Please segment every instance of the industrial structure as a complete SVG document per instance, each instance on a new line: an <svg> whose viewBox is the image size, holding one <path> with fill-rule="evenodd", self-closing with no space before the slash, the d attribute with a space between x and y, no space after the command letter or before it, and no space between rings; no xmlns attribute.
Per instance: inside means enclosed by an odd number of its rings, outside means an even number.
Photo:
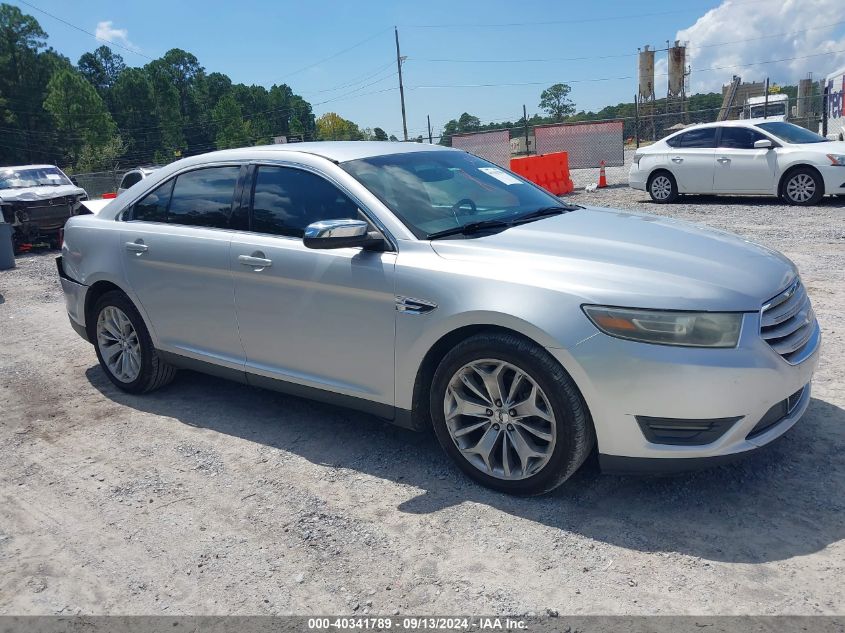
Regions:
<svg viewBox="0 0 845 633"><path fill-rule="evenodd" d="M677 39L672 46L667 40L668 64L668 84L666 108L667 115L675 114L676 123L687 123L687 79L689 75L689 69L686 63L686 44L682 44Z"/></svg>
<svg viewBox="0 0 845 633"><path fill-rule="evenodd" d="M655 111L654 66L654 57L655 51L651 49L649 45L645 45L643 49L639 49L638 76L637 111L639 121L646 121L645 125L650 128L649 137L656 141L656 132L654 119Z"/></svg>

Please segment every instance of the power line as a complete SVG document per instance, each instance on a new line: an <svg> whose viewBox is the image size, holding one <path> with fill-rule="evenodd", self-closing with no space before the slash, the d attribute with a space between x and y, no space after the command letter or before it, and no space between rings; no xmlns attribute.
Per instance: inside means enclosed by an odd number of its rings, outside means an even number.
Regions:
<svg viewBox="0 0 845 633"><path fill-rule="evenodd" d="M609 20L629 20L633 19L687 13L691 11L700 11L700 8L686 7L688 8L671 11L661 11L623 15L613 15L598 17L562 20L549 20L525 22L495 23L452 23L409 25L403 25L407 28L436 29L441 28L505 28L529 26L560 25L567 24L571 25L598 22L605 22ZM734 1L733 5L740 5L764 2L769 3L769 0L746 0L744 1Z"/></svg>
<svg viewBox="0 0 845 633"><path fill-rule="evenodd" d="M150 60L152 61L153 58L137 50L109 40L104 39L89 31L38 7L25 0L18 0L23 4L52 18L76 30L86 34L94 38L111 46L115 46L122 49Z"/></svg>
<svg viewBox="0 0 845 633"><path fill-rule="evenodd" d="M343 54L371 41L385 32L390 30L389 27L376 32L371 36L318 61L310 64L292 72L286 74L285 79L315 67L325 62L335 58Z"/></svg>
<svg viewBox="0 0 845 633"><path fill-rule="evenodd" d="M504 83L464 84L441 84L413 86L409 89L471 88L492 87L511 87L541 85L548 85L552 83L586 83L635 79L633 75L626 76L563 80ZM691 72L705 72L730 69L744 68L783 62L800 60L841 53L845 53L845 49L830 51L803 56L797 56L744 64L716 66L700 69L695 69ZM659 73L654 76L668 76L668 73Z"/></svg>
<svg viewBox="0 0 845 633"><path fill-rule="evenodd" d="M492 59L451 59L443 58L425 59L415 58L416 61L431 63L537 63L582 61L632 57L636 56L640 53L621 53L617 54L588 56L553 58ZM788 32L771 34L762 36L709 44L699 46L689 45L689 50L695 50L757 41L779 37L786 37L810 31L831 29L836 26L845 24L845 20L830 23L822 27L815 27ZM667 48L653 49L657 51L667 51Z"/></svg>

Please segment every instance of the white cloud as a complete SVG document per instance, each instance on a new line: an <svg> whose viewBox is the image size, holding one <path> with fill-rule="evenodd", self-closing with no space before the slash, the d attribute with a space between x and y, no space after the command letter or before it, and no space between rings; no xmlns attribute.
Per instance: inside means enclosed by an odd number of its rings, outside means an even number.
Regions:
<svg viewBox="0 0 845 633"><path fill-rule="evenodd" d="M128 48L136 49L136 47L132 44L128 38L128 30L124 28L114 28L113 21L101 21L97 23L95 34L97 38L110 42L120 44Z"/></svg>
<svg viewBox="0 0 845 633"><path fill-rule="evenodd" d="M725 0L721 5L705 13L691 26L677 32L676 39L688 43L687 64L691 66L690 93L720 91L722 85L728 83L734 74L739 75L746 81L764 81L767 75L773 82L795 84L810 71L817 80L845 65L845 25L831 25L845 19L840 0L773 0L760 2L743 0ZM665 93L667 63L664 53L655 64L657 91L658 98ZM759 63L782 59L787 61L764 64ZM726 67L716 70L703 70L714 67Z"/></svg>

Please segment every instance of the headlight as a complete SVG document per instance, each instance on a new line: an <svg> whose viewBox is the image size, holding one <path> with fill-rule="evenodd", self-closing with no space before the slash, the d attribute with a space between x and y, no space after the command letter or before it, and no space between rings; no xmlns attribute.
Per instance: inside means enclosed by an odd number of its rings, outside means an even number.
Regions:
<svg viewBox="0 0 845 633"><path fill-rule="evenodd" d="M845 166L845 155L839 154L827 154L827 158L831 161L832 165L839 166Z"/></svg>
<svg viewBox="0 0 845 633"><path fill-rule="evenodd" d="M597 328L609 335L624 339L655 344L700 347L728 348L737 346L742 320L742 313L724 313L667 311L584 305L583 310Z"/></svg>

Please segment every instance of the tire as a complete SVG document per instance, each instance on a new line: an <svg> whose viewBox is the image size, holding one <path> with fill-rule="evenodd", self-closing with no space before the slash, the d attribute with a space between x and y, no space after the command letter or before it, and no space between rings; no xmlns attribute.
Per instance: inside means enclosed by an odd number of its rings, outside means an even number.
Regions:
<svg viewBox="0 0 845 633"><path fill-rule="evenodd" d="M648 181L647 188L650 196L653 202L660 204L672 203L677 199L679 194L676 180L672 174L664 170L660 170L651 175Z"/></svg>
<svg viewBox="0 0 845 633"><path fill-rule="evenodd" d="M801 167L788 172L783 179L781 186L781 196L789 205L806 206L818 204L824 196L824 183L821 177L815 170L805 167Z"/></svg>
<svg viewBox="0 0 845 633"><path fill-rule="evenodd" d="M139 313L132 302L122 291L110 291L98 299L93 310L90 334L101 366L109 379L115 386L127 392L137 394L153 391L167 385L175 378L176 368L162 360L153 345L148 331ZM126 365L120 365L124 357Z"/></svg>
<svg viewBox="0 0 845 633"><path fill-rule="evenodd" d="M564 482L582 465L595 444L595 434L588 410L574 382L560 365L546 350L516 335L497 333L474 335L456 346L441 361L435 373L430 392L430 408L434 431L441 446L464 473L480 484L499 491L519 495L537 495L550 491ZM479 398L460 377L465 377L476 387L484 385L476 367L481 368L488 378L498 372L499 393L509 392L498 406L494 398ZM492 447L483 458L484 449L474 453L482 445ZM541 417L525 414L535 410ZM461 410L471 411L468 416L457 412ZM524 460L524 454L537 453Z"/></svg>

